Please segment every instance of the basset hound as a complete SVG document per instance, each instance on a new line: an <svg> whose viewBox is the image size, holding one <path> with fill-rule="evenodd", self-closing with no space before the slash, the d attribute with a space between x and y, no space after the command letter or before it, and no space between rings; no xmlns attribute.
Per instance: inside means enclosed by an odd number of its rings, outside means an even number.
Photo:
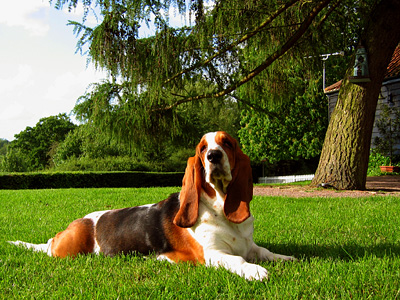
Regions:
<svg viewBox="0 0 400 300"><path fill-rule="evenodd" d="M204 135L196 148L196 155L188 159L181 192L173 194L167 199L155 204L112 210L94 212L74 221L63 231L59 233L45 244L34 244L18 241L10 243L24 246L33 250L46 252L49 256L62 257L101 252L111 256L121 253L136 252L146 254L155 253L158 259L173 262L187 261L225 268L249 280L262 280L268 277L267 269L251 262L259 261L294 260L293 257L275 254L266 249L256 245L253 240L253 217L250 213L249 206L253 192L252 174L249 158L240 149L236 140L226 133L219 131Z"/></svg>

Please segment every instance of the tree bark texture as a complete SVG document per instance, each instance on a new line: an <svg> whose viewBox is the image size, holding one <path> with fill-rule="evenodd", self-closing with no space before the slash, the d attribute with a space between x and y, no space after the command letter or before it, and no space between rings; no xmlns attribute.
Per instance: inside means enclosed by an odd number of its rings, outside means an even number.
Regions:
<svg viewBox="0 0 400 300"><path fill-rule="evenodd" d="M365 47L367 51L370 82L357 84L349 82L348 77L352 75L353 64L348 70L340 90L336 106L332 114L326 135L319 163L312 185L317 186L322 183L326 183L338 189L365 189L372 132L378 98L385 72L395 49L400 40L400 0L383 0L373 9L367 26L360 40L360 44Z"/></svg>

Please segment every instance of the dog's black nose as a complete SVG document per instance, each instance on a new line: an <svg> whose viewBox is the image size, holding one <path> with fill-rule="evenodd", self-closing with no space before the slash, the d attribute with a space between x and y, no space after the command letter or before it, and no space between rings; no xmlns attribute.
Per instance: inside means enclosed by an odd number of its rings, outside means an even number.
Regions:
<svg viewBox="0 0 400 300"><path fill-rule="evenodd" d="M207 154L207 159L212 163L217 164L215 163L220 163L221 160L223 155L222 156L222 152L219 150L210 150Z"/></svg>

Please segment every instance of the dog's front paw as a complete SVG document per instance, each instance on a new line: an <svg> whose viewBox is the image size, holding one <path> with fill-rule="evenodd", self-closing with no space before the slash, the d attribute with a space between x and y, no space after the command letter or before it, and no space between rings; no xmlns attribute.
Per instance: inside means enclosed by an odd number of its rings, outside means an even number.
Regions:
<svg viewBox="0 0 400 300"><path fill-rule="evenodd" d="M258 281L267 280L268 278L268 271L264 268L258 265L254 264L246 263L242 268L242 277L243 277L247 280L260 280Z"/></svg>

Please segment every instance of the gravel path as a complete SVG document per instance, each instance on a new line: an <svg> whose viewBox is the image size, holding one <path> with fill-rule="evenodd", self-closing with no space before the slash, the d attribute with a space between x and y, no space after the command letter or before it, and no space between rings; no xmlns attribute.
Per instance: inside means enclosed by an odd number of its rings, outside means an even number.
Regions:
<svg viewBox="0 0 400 300"><path fill-rule="evenodd" d="M332 189L316 188L308 186L285 185L269 186L255 186L253 192L255 196L259 195L266 196L277 196L300 197L359 197L385 195L395 195L400 197L400 176L379 176L377 177L368 177L366 186L368 190L362 191L357 190L351 191L340 191Z"/></svg>

